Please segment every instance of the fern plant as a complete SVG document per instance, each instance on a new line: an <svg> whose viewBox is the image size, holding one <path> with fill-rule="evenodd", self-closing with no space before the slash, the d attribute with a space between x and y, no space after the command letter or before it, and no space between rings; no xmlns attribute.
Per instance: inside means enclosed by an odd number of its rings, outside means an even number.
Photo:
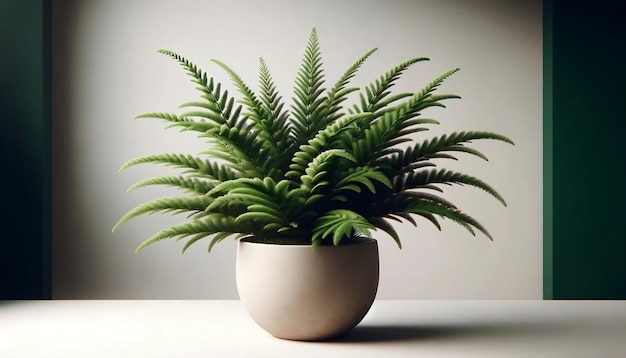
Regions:
<svg viewBox="0 0 626 358"><path fill-rule="evenodd" d="M474 236L477 229L491 239L489 232L476 220L442 197L442 185L456 184L472 186L483 190L505 205L505 200L488 184L475 177L437 167L435 159L455 159L455 153L465 153L487 159L481 152L467 145L482 138L514 144L509 138L492 132L478 131L459 132L415 142L416 134L439 122L420 116L428 107L444 107L442 101L461 97L455 95L434 93L444 80L460 69L456 68L441 74L416 93L392 93L391 87L410 66L429 59L420 56L398 64L362 89L351 87L350 82L362 65L377 49L369 50L344 72L332 87L326 88L316 28L311 31L295 82L291 108L287 107L276 87L266 63L260 58L258 92L253 91L234 70L218 60L212 60L229 75L240 96L237 101L224 87L186 58L166 49L158 51L180 64L201 92L198 100L181 105L182 114L154 112L140 114L135 118L157 118L183 131L193 131L208 142L207 150L196 155L167 153L147 155L127 161L120 170L143 163L162 164L180 169L180 175L155 177L136 183L129 190L151 185L165 185L183 189L180 196L160 198L140 205L125 214L116 224L113 231L137 216L159 212L188 213L188 220L161 230L141 244L136 251L163 239L186 240L182 252L201 239L210 238L208 249L228 237L249 237L265 243L307 243L313 246L344 243L358 236L370 236L372 231L383 230L401 247L400 237L394 228L394 222L406 221L416 226L416 217L424 218L441 230L439 220L445 218L460 224ZM355 91L358 95L357 104L345 109L341 106Z"/></svg>

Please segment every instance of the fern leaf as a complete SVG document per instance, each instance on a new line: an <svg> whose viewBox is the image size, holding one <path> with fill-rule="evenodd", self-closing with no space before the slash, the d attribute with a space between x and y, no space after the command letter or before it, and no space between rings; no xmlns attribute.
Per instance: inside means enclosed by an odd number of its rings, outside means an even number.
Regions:
<svg viewBox="0 0 626 358"><path fill-rule="evenodd" d="M324 83L324 78L321 55L316 29L312 28L302 62L295 81L294 93L292 109L292 113L294 117L290 131L296 148L305 143L315 135L323 126L323 108L322 104L326 101L326 97L322 95L326 89L322 87Z"/></svg>
<svg viewBox="0 0 626 358"><path fill-rule="evenodd" d="M181 254L184 254L188 249L192 245L200 240L207 238L209 236L213 235L212 239L208 247L208 253L212 250L213 246L218 243L229 237L234 236L235 238L239 238L247 235L246 234L227 232L221 232L216 234L204 233L200 233L195 235L191 238L186 241L181 251Z"/></svg>
<svg viewBox="0 0 626 358"><path fill-rule="evenodd" d="M195 235L186 242L181 250L181 254L184 254L191 245L202 239L203 239L209 235L210 234L205 233L201 233Z"/></svg>
<svg viewBox="0 0 626 358"><path fill-rule="evenodd" d="M285 175L288 177L296 177L302 175L306 167L310 164L313 159L326 150L335 147L337 142L337 138L342 138L343 132L350 127L352 123L362 118L368 117L371 113L360 113L353 115L344 117L320 131L317 134L314 138L310 139L306 145L301 145L298 152L293 155L292 162L289 168L292 169Z"/></svg>
<svg viewBox="0 0 626 358"><path fill-rule="evenodd" d="M268 67L261 57L259 60L259 69L260 99L264 113L260 120L260 124L264 129L260 131L258 135L267 143L267 150L266 161L262 164L268 173L270 168L285 168L295 148L290 148L289 127L289 112L283 109L284 104L276 89ZM278 171L275 179L278 179L278 175L282 174L282 171Z"/></svg>
<svg viewBox="0 0 626 358"><path fill-rule="evenodd" d="M389 89L400 77L404 71L412 65L419 62L430 60L427 58L422 57L418 58L414 58L399 64L385 73L372 83L366 87L367 96L365 98L360 109L361 112L374 112L389 104L389 102L385 103L381 103L382 100L390 94ZM397 100L407 95L402 94L393 100Z"/></svg>
<svg viewBox="0 0 626 358"><path fill-rule="evenodd" d="M401 130L401 123L396 112L385 113L385 114L362 131L362 136L352 143L352 152L360 165L367 165L371 164L377 159L385 153L385 150L398 143L393 141Z"/></svg>
<svg viewBox="0 0 626 358"><path fill-rule="evenodd" d="M455 208L450 208L439 204L419 202L408 208L409 212L417 214L437 215L441 217L449 219L462 226L475 237L474 227L480 231L493 241L493 239L489 232L477 221L470 216Z"/></svg>
<svg viewBox="0 0 626 358"><path fill-rule="evenodd" d="M238 233L233 233L223 232L215 235L211 241L208 247L207 251L210 252L214 246L215 245L230 236L235 236L235 238L240 238L248 236L249 235Z"/></svg>
<svg viewBox="0 0 626 358"><path fill-rule="evenodd" d="M200 70L197 66L187 59L172 51L164 49L160 49L158 52L167 56L173 59L179 63L186 71L189 76L192 77L192 81L198 85L197 89L201 91L205 95L210 95L212 91L212 87L208 86L209 81L208 81L206 73Z"/></svg>
<svg viewBox="0 0 626 358"><path fill-rule="evenodd" d="M392 184L388 178L383 173L372 167L356 167L349 170L336 185L336 192L346 188L351 189L350 187L355 183L359 183L367 187L371 193L376 193L376 186L373 181L378 182L391 189L392 188Z"/></svg>
<svg viewBox="0 0 626 358"><path fill-rule="evenodd" d="M168 166L172 166L177 168L188 169L199 172L202 172L204 168L208 167L208 163L194 156L185 154L162 153L164 154L151 154L135 158L123 164L119 170L120 172L132 166L145 163L164 164Z"/></svg>
<svg viewBox="0 0 626 358"><path fill-rule="evenodd" d="M209 235L219 233L231 233L235 234L244 233L250 229L240 224L235 222L234 218L219 214L213 213L203 218L171 226L162 230L143 242L136 248L136 253L151 245L161 240L173 238L182 238L194 235L197 235L193 238L197 238L199 234L204 234Z"/></svg>
<svg viewBox="0 0 626 358"><path fill-rule="evenodd" d="M184 108L193 107L197 109L202 109L207 111L210 112L216 113L220 111L220 109L218 105L214 102L207 100L203 101L194 101L186 102L182 104L179 105L179 108ZM219 119L215 121L218 123L222 123L221 119Z"/></svg>
<svg viewBox="0 0 626 358"><path fill-rule="evenodd" d="M422 188L427 185L440 184L453 184L468 185L476 187L485 191L493 196L505 206L506 206L506 202L500 194L488 184L475 177L460 173L443 169L432 169L430 170L423 170L413 173L409 173L395 180L394 185L394 189L396 192L400 192L411 189L417 189Z"/></svg>
<svg viewBox="0 0 626 358"><path fill-rule="evenodd" d="M154 185L163 185L176 187L184 189L189 192L202 195L210 191L217 184L214 182L210 182L203 179L193 177L189 178L181 176L162 176L160 177L150 178L136 183L129 188L128 192L142 187Z"/></svg>
<svg viewBox="0 0 626 358"><path fill-rule="evenodd" d="M394 228L389 222L382 218L378 217L371 217L366 219L371 223L377 228L382 230L392 237L396 243L399 249L402 249L402 246L400 238L397 232Z"/></svg>
<svg viewBox="0 0 626 358"><path fill-rule="evenodd" d="M171 123L167 128L174 127L181 127L181 130L190 130L202 133L206 132L208 130L214 126L214 124L205 121L192 119L191 117L184 114L182 115L178 115L170 113L158 112L147 112L134 116L134 119L150 118L153 119L161 119Z"/></svg>
<svg viewBox="0 0 626 358"><path fill-rule="evenodd" d="M257 138L248 131L250 127L246 121L246 117L240 116L241 106L235 107L233 98L228 95L228 91L221 91L221 83L215 83L213 78L208 78L206 74L189 60L169 50L158 51L174 59L184 67L195 83L199 85L198 89L203 93L202 97L210 103L205 106L210 112L195 112L196 115L201 115L214 121L217 125L226 126L229 130L234 128L240 134L244 132L251 135L233 135L234 131L224 131L223 128L207 131L206 136L215 138L223 148L228 149L232 156L238 159L230 161L234 164L242 163L241 171L263 176L265 174L263 166L257 159L258 150L258 144L254 144ZM238 76L233 72L231 73L236 76L235 81ZM240 85L245 86L242 80ZM224 136L229 133L232 136Z"/></svg>
<svg viewBox="0 0 626 358"><path fill-rule="evenodd" d="M377 160L383 155L387 154L390 147L402 142L401 138L411 133L423 130L416 126L421 124L434 123L438 122L429 120L424 121L413 119L418 116L421 109L431 106L440 105L440 100L451 98L459 98L458 96L450 95L445 95L438 97L433 97L431 93L447 78L460 69L456 68L448 71L438 77L405 102L396 106L389 106L382 108L374 108L376 111L374 117L376 120L370 125L365 127L361 134L357 134L359 141L356 149L361 151L361 160L372 157ZM376 141L365 137L369 135L375 135ZM372 109L368 105L364 108Z"/></svg>
<svg viewBox="0 0 626 358"><path fill-rule="evenodd" d="M446 158L457 159L443 152L464 152L475 155L486 160L488 158L481 153L464 145L474 140L485 139L489 139L501 141L513 144L511 140L504 136L489 132L455 132L450 135L445 135L426 140L393 155L379 160L377 164L390 168L398 175L402 173L411 171L419 166L419 164L430 159L441 158Z"/></svg>
<svg viewBox="0 0 626 358"><path fill-rule="evenodd" d="M426 219L430 222L440 231L442 230L441 226L436 217L430 212L422 210L423 211L414 211L413 214L416 214Z"/></svg>
<svg viewBox="0 0 626 358"><path fill-rule="evenodd" d="M200 159L192 155L184 154L179 154L165 153L163 154L151 154L132 159L124 164L119 170L122 171L129 167L141 164L149 163L154 164L162 164L181 169L187 169L183 172L193 175L204 176L221 181L230 180L239 177L230 167L225 165Z"/></svg>
<svg viewBox="0 0 626 358"><path fill-rule="evenodd" d="M434 90L442 84L446 79L454 74L460 70L460 68L454 68L445 72L426 85L415 97L416 101L415 102L416 104L428 98ZM454 95L446 95L441 98L459 98L458 96Z"/></svg>
<svg viewBox="0 0 626 358"><path fill-rule="evenodd" d="M218 128L214 128L206 133L207 136L215 139L218 148L212 149L204 152L228 161L234 169L249 177L261 177L265 176L264 169L258 154L260 150L259 143L256 141L256 134L244 128L242 129L231 127L227 125L223 125Z"/></svg>
<svg viewBox="0 0 626 358"><path fill-rule="evenodd" d="M364 62L378 49L374 48L367 52L351 65L337 81L333 87L328 92L326 98L325 112L322 118L326 119L319 125L325 127L341 116L341 114L336 114L341 108L341 103L346 100L348 94L358 90L358 88L346 88L350 81Z"/></svg>
<svg viewBox="0 0 626 358"><path fill-rule="evenodd" d="M331 160L334 158L343 158L353 162L354 159L348 152L337 149L331 149L333 150L328 150L321 153L310 162L305 172L306 173L299 178L301 183L300 190L308 194L307 202L315 192L315 189L319 190L319 186L323 184L324 178L327 173L326 168L331 165Z"/></svg>
<svg viewBox="0 0 626 358"><path fill-rule="evenodd" d="M181 117L186 118L198 118L200 119L191 123L200 129L197 131L207 132L205 131L212 128L216 125L220 125L224 120L224 118L221 114L211 111L192 110L181 114ZM185 126L191 126L190 124L180 121L172 125L187 127ZM200 122L200 125L196 124ZM205 121L209 120L210 122Z"/></svg>
<svg viewBox="0 0 626 358"><path fill-rule="evenodd" d="M243 95L243 99L239 102L247 107L246 117L251 119L254 123L253 130L254 139L250 138L249 141L256 141L257 146L268 152L266 157L271 158L279 156L281 149L280 147L281 143L274 131L278 129L275 123L271 109L264 105L262 101L258 99L256 94L248 87L238 74L223 62L213 59L212 61L216 63L226 71L239 91ZM268 160L259 163L262 173L267 173L269 167L272 163ZM264 68L262 62L261 75L270 76L266 68ZM287 129L283 129L281 133L285 134ZM242 128L248 133L249 128ZM278 125L284 126L284 121Z"/></svg>
<svg viewBox="0 0 626 358"><path fill-rule="evenodd" d="M269 177L263 180L256 178L251 179L243 178L223 183L219 185L208 194L215 195L221 193L226 193L218 198L206 209L212 211L226 203L237 201L247 210L236 215L236 222L241 223L252 223L261 227L271 223L279 224L282 227L288 226L291 220L288 218L283 206L288 200L287 191L282 182L280 187Z"/></svg>
<svg viewBox="0 0 626 358"><path fill-rule="evenodd" d="M381 217L386 218L394 220L402 223L402 219L410 223L414 226L417 226L417 223L413 217L408 213L404 211L399 211L395 212L389 212Z"/></svg>
<svg viewBox="0 0 626 358"><path fill-rule="evenodd" d="M211 61L217 64L228 73L231 79L239 91L243 95L243 99L239 102L247 107L249 111L248 115L256 122L259 122L264 116L264 112L261 103L257 98L256 94L252 91L238 74L231 68L222 62L216 59L212 59Z"/></svg>
<svg viewBox="0 0 626 358"><path fill-rule="evenodd" d="M138 206L123 216L115 225L111 231L116 231L124 224L137 216L159 212L170 212L175 213L190 212L202 212L208 207L213 200L213 198L202 195L195 196L172 197L157 199Z"/></svg>
<svg viewBox="0 0 626 358"><path fill-rule="evenodd" d="M338 245L343 238L352 236L356 233L362 233L371 237L370 231L375 229L375 226L362 216L355 212L350 210L340 209L336 209L328 212L318 218L315 223L312 238L312 243L314 247L318 246L321 242L332 234L333 244Z"/></svg>

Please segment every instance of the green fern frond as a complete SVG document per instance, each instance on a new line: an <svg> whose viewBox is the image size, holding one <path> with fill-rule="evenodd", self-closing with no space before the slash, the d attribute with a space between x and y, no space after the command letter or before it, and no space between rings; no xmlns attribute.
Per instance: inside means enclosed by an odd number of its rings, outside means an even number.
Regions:
<svg viewBox="0 0 626 358"><path fill-rule="evenodd" d="M420 167L425 161L436 158L442 158L441 154L444 152L464 152L478 156L486 161L488 159L483 154L464 145L470 143L474 140L490 139L504 142L514 144L512 140L502 135L490 132L485 132L472 131L468 132L455 132L449 135L444 135L427 140L387 157L378 160L376 164L389 168L397 175L408 172ZM447 158L457 159L449 156Z"/></svg>
<svg viewBox="0 0 626 358"><path fill-rule="evenodd" d="M202 91L202 96L209 104L202 106L209 111L191 113L212 120L221 126L206 132L206 136L215 139L220 146L231 154L231 162L235 164L242 163L241 171L255 175L263 176L265 169L258 159L258 143L255 143L256 137L250 131L253 127L245 121L247 117L241 116L242 106L235 106L234 98L229 95L227 90L222 92L220 83L215 83L213 78L207 78L206 73L202 72L195 64L183 57L171 51L161 49L160 52L167 55L180 63L192 77L194 82L199 85L198 89ZM234 135L243 132L249 135Z"/></svg>
<svg viewBox="0 0 626 358"><path fill-rule="evenodd" d="M414 64L423 61L430 59L422 57L414 58L399 64L384 74L378 79L365 88L365 92L359 93L360 101L360 105L354 105L353 109L348 113L372 112L376 113L372 119L376 119L381 116L390 111L395 112L396 120L402 119L404 122L413 116L402 117L409 112L406 108L407 104L394 106L394 103L408 97L415 97L414 93L401 93L392 95L389 90L400 77L404 71ZM357 128L363 129L355 134L355 138L363 138L365 130L371 127L364 123L358 123ZM396 131L402 130L402 123L398 123Z"/></svg>
<svg viewBox="0 0 626 358"><path fill-rule="evenodd" d="M199 118L193 122L197 122L204 127L200 129L207 128L202 132L206 132L206 130L213 128L217 125L221 125L224 121L224 117L221 113L209 111L195 109L180 114L185 118ZM188 124L184 122L180 122L172 125L173 126L184 126ZM230 116L232 113L232 107L227 110L226 114ZM190 106L192 103L185 103L184 106Z"/></svg>
<svg viewBox="0 0 626 358"><path fill-rule="evenodd" d="M174 127L181 127L181 130L190 130L198 132L203 133L212 128L215 124L201 120L195 120L188 116L184 115L176 115L171 113L157 112L149 112L147 113L143 113L135 116L134 119L150 118L153 119L161 119L171 123L167 128Z"/></svg>
<svg viewBox="0 0 626 358"><path fill-rule="evenodd" d="M188 239L181 250L181 254L185 253L189 247L198 241L207 237L209 234L204 233L195 234L192 238ZM232 235L232 232L227 234Z"/></svg>
<svg viewBox="0 0 626 358"><path fill-rule="evenodd" d="M335 85L327 92L327 101L325 113L325 117L328 117L327 122L331 123L336 119L341 117L341 114L336 113L341 109L341 103L347 99L347 95L359 89L355 87L351 88L346 88L350 81L356 74L356 73L361 66L378 48L373 48L361 57L351 66L348 69L337 81ZM365 110L362 112L369 112L371 111Z"/></svg>
<svg viewBox="0 0 626 358"><path fill-rule="evenodd" d="M429 83L417 93L404 103L394 108L393 107L385 110L386 111L401 111L402 113L401 117L404 122L419 115L421 110L429 107L436 106L445 107L440 101L447 99L460 99L460 96L454 95L449 95L433 96L432 93L448 78L460 70L458 67L445 72Z"/></svg>
<svg viewBox="0 0 626 358"><path fill-rule="evenodd" d="M160 49L158 52L167 56L173 59L179 63L186 71L189 76L192 77L192 81L198 85L197 89L201 91L205 95L211 95L212 89L207 85L209 81L208 81L206 73L200 70L197 66L187 59L172 51L164 49ZM211 81L212 84L212 78Z"/></svg>
<svg viewBox="0 0 626 358"><path fill-rule="evenodd" d="M203 212L208 205L213 201L213 198L202 195L198 195L194 196L174 197L161 198L142 204L125 214L115 225L112 231L116 231L122 225L132 219L141 215L159 212L168 212L176 214L186 212Z"/></svg>
<svg viewBox="0 0 626 358"><path fill-rule="evenodd" d="M237 127L245 130L249 135L254 136L241 143L248 143L256 140L255 146L250 146L251 150L266 151L266 158L273 158L280 155L281 147L280 139L275 132L278 128L280 136L282 130L274 123L273 112L259 100L257 96L233 69L220 61L213 59L212 61L216 63L226 71L243 97L240 101L247 109L245 116L251 119L254 125L245 127L241 126ZM261 169L260 173L267 173L272 163L268 159L257 164ZM282 131L282 136L286 131L286 127ZM285 117L283 123L277 124L284 126ZM243 124L244 120L239 122ZM269 76L268 72L265 76Z"/></svg>
<svg viewBox="0 0 626 358"><path fill-rule="evenodd" d="M339 141L335 139L345 137L343 131L351 127L352 123L362 118L368 117L371 113L360 113L354 115L346 116L342 118L334 123L319 131L315 137L308 141L307 145L301 145L298 152L293 155L292 163L289 167L291 170L285 175L288 177L297 177L302 175L307 165L311 163L313 159L323 152L328 149L333 149Z"/></svg>
<svg viewBox="0 0 626 358"><path fill-rule="evenodd" d="M417 115L423 110L430 107L436 107L447 108L441 101L449 99L461 99L461 97L457 95L436 95L428 94L417 101L412 107L412 113L416 113L414 114Z"/></svg>
<svg viewBox="0 0 626 358"><path fill-rule="evenodd" d="M355 184L361 184L368 188L371 193L376 193L376 188L375 181L390 189L392 188L392 184L386 175L374 168L365 166L366 167L361 167L351 168L346 172L335 186L335 192L348 189L353 191L360 192L360 189L355 190L354 188Z"/></svg>
<svg viewBox="0 0 626 358"><path fill-rule="evenodd" d="M468 185L476 187L485 191L494 197L505 206L507 205L504 199L498 192L485 182L475 177L468 175L444 169L433 169L429 170L423 170L397 177L394 183L394 190L397 192L401 192L406 190L423 188L427 185L440 184L453 184Z"/></svg>
<svg viewBox="0 0 626 358"><path fill-rule="evenodd" d="M316 220L314 230L313 228L312 243L313 247L317 247L327 238L332 236L334 246L338 245L343 238L349 238L357 233L361 233L371 237L370 230L375 230L375 226L362 216L355 212L350 210L340 209L336 209L328 212L321 216Z"/></svg>
<svg viewBox="0 0 626 358"><path fill-rule="evenodd" d="M156 185L163 185L177 187L185 190L188 192L201 195L205 194L215 187L217 181L207 181L206 179L195 177L171 176L160 176L162 177L149 178L136 183L129 188L128 191L129 192L142 187Z"/></svg>
<svg viewBox="0 0 626 358"><path fill-rule="evenodd" d="M214 101L210 101L205 98L201 98L205 101L192 101L183 103L179 105L179 108L194 108L198 109L205 110L212 113L219 113L220 107ZM222 124L222 116L217 116L214 121L218 124Z"/></svg>
<svg viewBox="0 0 626 358"><path fill-rule="evenodd" d="M212 250L213 246L218 243L229 237L234 236L235 239L247 236L244 234L228 232L222 232L220 233L213 234L205 233L200 233L195 235L186 241L182 249L181 250L181 254L184 254L188 249L191 246L197 242L208 237L212 235L213 236L208 246L208 253Z"/></svg>
<svg viewBox="0 0 626 358"><path fill-rule="evenodd" d="M214 234L223 233L227 233L238 234L247 232L250 229L241 224L235 222L234 218L220 214L212 213L202 218L180 224L174 225L160 231L140 244L137 248L135 252L139 252L148 246L165 239L181 239L190 236L195 235L193 239L197 241L200 234L206 234L204 237Z"/></svg>
<svg viewBox="0 0 626 358"><path fill-rule="evenodd" d="M228 73L232 81L239 91L243 98L239 102L246 106L250 112L247 115L257 123L264 117L265 113L263 112L261 102L258 100L256 95L236 72L231 68L222 62L216 59L212 59L211 61L217 64Z"/></svg>
<svg viewBox="0 0 626 358"><path fill-rule="evenodd" d="M236 199L232 197L226 199L222 196L215 196L214 195L215 199L205 211L209 213L216 213L235 218L243 213L247 212L247 207L249 206L249 202L240 198Z"/></svg>
<svg viewBox="0 0 626 358"><path fill-rule="evenodd" d="M290 209L296 209L296 205L293 205L288 194L291 183L287 181L282 181L276 184L272 178L267 177L262 180L258 178L240 178L232 181L221 183L208 194L213 196L218 195L220 196L208 207L206 211L213 212L236 201L240 207L245 208L245 211L235 214L235 221L244 224L248 224L254 227L265 228L272 227L277 230L291 227L291 221L287 214L287 208L290 212L289 215L297 214Z"/></svg>
<svg viewBox="0 0 626 358"><path fill-rule="evenodd" d="M208 252L212 252L211 251L214 245L218 243L231 236L235 236L235 239L242 238L249 236L249 235L239 233L235 233L223 232L221 233L217 233L212 239L207 249ZM194 243L188 243L184 246L188 247L192 244Z"/></svg>
<svg viewBox="0 0 626 358"><path fill-rule="evenodd" d="M401 124L398 120L398 116L396 112L387 113L381 118L362 131L362 137L352 143L352 152L360 165L368 165L370 161L378 157L382 151L388 148L390 140L401 130Z"/></svg>
<svg viewBox="0 0 626 358"><path fill-rule="evenodd" d="M397 213L406 211L407 208L416 203L432 203L454 209L457 207L451 202L437 195L421 191L410 191L406 190L398 193L394 193L389 197L385 199L376 201L372 206L371 210L372 216L380 217L384 217L388 215L394 215Z"/></svg>
<svg viewBox="0 0 626 358"><path fill-rule="evenodd" d="M201 159L192 155L186 154L181 154L165 153L163 154L151 154L135 158L123 164L119 170L122 171L132 166L149 163L152 164L161 164L181 169L187 169L182 173L187 173L191 175L203 176L220 181L231 180L240 176L228 166L222 164Z"/></svg>
<svg viewBox="0 0 626 358"><path fill-rule="evenodd" d="M384 107L375 112L375 118L382 116L391 116L396 124L394 135L389 135L390 139L397 137L399 132L409 130L413 127L420 124L438 124L438 121L428 120L415 120L414 118L420 115L420 111L426 108L434 106L446 107L440 101L447 99L455 99L461 97L454 95L449 95L433 96L432 94L443 81L461 69L456 68L448 71L439 76L429 83L421 90L417 93L413 94L402 94L398 95L398 99L409 97L406 101L400 104L393 106L388 102L384 103Z"/></svg>
<svg viewBox="0 0 626 358"><path fill-rule="evenodd" d="M325 180L333 159L342 158L350 161L354 161L354 158L346 151L338 149L331 149L321 153L312 160L307 167L304 174L299 178L301 183L300 190L303 192L308 194L304 203L307 206L320 199L325 197L325 195L321 193L323 188L327 187L330 183Z"/></svg>
<svg viewBox="0 0 626 358"><path fill-rule="evenodd" d="M310 34L302 62L295 81L292 111L294 119L291 123L291 134L296 148L305 143L327 124L322 114L324 108L323 103L327 100L324 95L325 88L322 87L325 81L322 66L322 62L321 53L317 36L317 32L314 27Z"/></svg>
<svg viewBox="0 0 626 358"><path fill-rule="evenodd" d="M265 176L264 169L258 154L262 149L261 144L256 141L256 134L245 128L237 128L226 125L222 125L207 132L206 136L215 140L215 148L210 149L203 152L212 156L220 158L229 162L233 168L249 177L261 177Z"/></svg>
<svg viewBox="0 0 626 358"><path fill-rule="evenodd" d="M391 93L389 90L394 83L396 81L401 77L402 73L412 65L416 63L430 60L424 57L420 57L418 58L414 58L399 64L381 76L375 81L365 88L365 94L361 92L361 108L355 107L358 112L375 112L384 107L397 100L404 98L410 94L406 93L397 95L391 98L391 101L380 103Z"/></svg>
<svg viewBox="0 0 626 358"><path fill-rule="evenodd" d="M441 232L442 228L439 222L435 216L430 212L423 210L420 210L412 212L412 214L415 214L427 220L431 223ZM414 226L417 226L416 222Z"/></svg>
<svg viewBox="0 0 626 358"><path fill-rule="evenodd" d="M424 128L418 126L424 124L438 124L438 122L428 119L415 119L422 109L432 106L439 105L441 100L460 97L453 95L432 96L432 92L447 78L460 69L456 68L448 71L438 77L404 103L396 106L391 106L386 102L384 109L377 111L374 116L375 120L369 126L365 126L361 133L357 135L358 139L353 145L353 152L359 163L368 164L367 160L377 160L394 152L391 148L405 142L412 141L407 135L425 130ZM369 108L366 101L362 98L362 108ZM407 96L399 95L403 98Z"/></svg>
<svg viewBox="0 0 626 358"><path fill-rule="evenodd" d="M429 124L440 124L436 121L431 119L422 119L410 118L413 116L408 109L404 107L400 107L395 110L386 112L381 115L362 130L359 138L352 143L352 152L357 159L357 162L362 165L370 165L391 154L402 151L396 147L403 143L414 141L408 135L428 130L428 128L419 126Z"/></svg>
<svg viewBox="0 0 626 358"><path fill-rule="evenodd" d="M389 213L382 216L380 217L383 218L388 219L396 221L400 223L404 220L410 223L414 226L417 226L417 222L415 220L411 215L412 214L403 211L400 211L396 212L389 212Z"/></svg>
<svg viewBox="0 0 626 358"><path fill-rule="evenodd" d="M402 246L400 238L397 232L393 226L389 222L383 218L379 217L371 217L366 219L373 225L377 228L382 230L392 237L396 243L399 249L402 249Z"/></svg>
<svg viewBox="0 0 626 358"><path fill-rule="evenodd" d="M371 221L371 217L386 218L401 222L405 220L417 227L416 221L411 217L409 213L413 213L423 217L429 221L441 231L441 226L434 216L426 211L411 211L410 208L420 207L431 204L439 207L443 207L452 210L458 210L456 206L451 202L439 196L421 191L406 191L394 193L382 199L376 200L370 209L370 215L372 216L367 219Z"/></svg>
<svg viewBox="0 0 626 358"><path fill-rule="evenodd" d="M493 241L491 234L477 221L475 219L456 208L450 208L443 205L432 203L419 202L406 209L410 212L418 215L425 214L428 216L437 215L443 218L449 219L462 226L475 237L474 227L480 231L491 240Z"/></svg>
<svg viewBox="0 0 626 358"><path fill-rule="evenodd" d="M261 124L266 130L260 132L259 135L265 142L270 143L268 153L265 157L264 168L269 172L269 167L278 168L285 168L290 160L291 154L295 149L289 147L290 142L289 137L289 112L284 109L284 104L281 97L277 91L272 78L268 67L264 60L260 57L259 62L259 71L260 99L265 115L261 120ZM277 175L283 174L280 170ZM287 152L287 156L282 154Z"/></svg>
<svg viewBox="0 0 626 358"><path fill-rule="evenodd" d="M428 98L447 78L460 71L460 68L454 68L445 72L437 77L429 83L416 95L417 103ZM456 95L444 95L439 99L456 98L461 98Z"/></svg>
<svg viewBox="0 0 626 358"><path fill-rule="evenodd" d="M122 171L132 166L148 163L155 164L161 164L178 168L186 169L190 169L196 172L201 173L209 166L207 161L202 160L192 155L186 154L163 153L161 154L151 154L135 158L122 165L119 171Z"/></svg>

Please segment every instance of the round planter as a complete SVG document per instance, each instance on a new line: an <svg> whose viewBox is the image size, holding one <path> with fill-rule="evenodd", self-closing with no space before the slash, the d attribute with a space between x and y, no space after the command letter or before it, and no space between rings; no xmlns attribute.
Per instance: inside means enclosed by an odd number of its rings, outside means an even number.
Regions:
<svg viewBox="0 0 626 358"><path fill-rule="evenodd" d="M256 243L245 239L239 241L237 254L236 273L237 287L242 304L252 319L262 328L274 336L282 339L311 341L330 338L343 334L355 327L363 318L369 310L377 292L379 273L378 246L374 239L363 239L352 243L336 246L319 246L314 251L310 245L289 245Z"/></svg>

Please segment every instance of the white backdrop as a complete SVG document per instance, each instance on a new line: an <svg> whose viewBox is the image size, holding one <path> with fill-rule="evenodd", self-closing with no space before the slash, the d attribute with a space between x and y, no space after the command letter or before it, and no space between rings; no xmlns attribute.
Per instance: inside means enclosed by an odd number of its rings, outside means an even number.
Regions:
<svg viewBox="0 0 626 358"><path fill-rule="evenodd" d="M542 39L541 1L337 1L329 0L307 1L107 0L55 1L53 7L53 298L152 299L237 299L234 272L236 241L225 241L206 254L207 241L195 244L185 255L180 255L181 242L164 241L134 255L135 246L161 228L181 219L156 215L133 220L113 235L110 230L119 217L139 203L170 193L166 188L145 188L126 194L126 189L138 180L167 172L163 168L141 165L118 174L119 166L133 157L154 152L196 152L202 149L202 141L167 129L159 120L131 120L135 114L150 111L176 111L179 104L197 98L194 86L178 64L155 51L163 47L180 53L235 90L222 70L208 60L215 57L235 69L247 83L256 89L259 56L265 59L284 98L290 98L294 80L311 27L317 27L328 82L332 84L356 59L374 46L380 49L363 66L353 84L363 86L404 60L425 55L432 60L413 66L393 89L416 91L447 69L460 66L461 71L446 81L439 92L459 94L463 99L447 101L448 109L435 109L423 114L442 123L421 137L462 130L489 130L510 136L517 145L484 142L475 145L491 159L488 163L465 155L460 162L440 164L477 176L496 188L508 201L507 209L480 190L468 187L448 189L446 196L485 225L494 237L494 242L479 234L475 238L455 224L444 220L442 233L425 221L416 231L409 225L399 227L405 248L398 250L393 240L381 233L379 237L381 276L378 299L540 299L542 295Z"/></svg>

